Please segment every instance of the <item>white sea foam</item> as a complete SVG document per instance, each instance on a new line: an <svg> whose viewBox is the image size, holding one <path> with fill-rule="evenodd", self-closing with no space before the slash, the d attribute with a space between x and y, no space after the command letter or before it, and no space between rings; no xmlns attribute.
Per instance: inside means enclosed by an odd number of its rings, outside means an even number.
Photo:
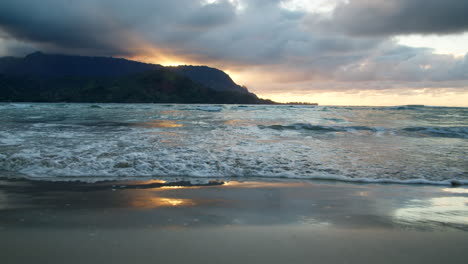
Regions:
<svg viewBox="0 0 468 264"><path fill-rule="evenodd" d="M16 135L11 133L7 132L0 131L0 145L5 145L3 146L10 145L16 145L21 144L24 140Z"/></svg>
<svg viewBox="0 0 468 264"><path fill-rule="evenodd" d="M9 106L17 108L24 108L33 107L33 105L24 103L13 103L9 104Z"/></svg>
<svg viewBox="0 0 468 264"><path fill-rule="evenodd" d="M281 106L245 106L175 105L137 105L99 104L100 108L90 108L88 104L59 105L51 104L32 104L33 107L10 109L8 114L0 117L2 129L0 133L0 170L36 179L71 180L86 180L175 177L206 178L233 178L246 179L257 177L268 179L291 178L295 179L326 180L367 183L444 184L468 184L468 143L465 136L468 132L466 126L460 126L468 112L458 109L443 109L445 115L451 111L457 111L456 125L436 123L434 118L421 119L427 112L397 112L359 108L320 107L314 108L292 108ZM31 115L41 116L40 120L24 122ZM162 120L168 120L167 126L158 125Z"/></svg>

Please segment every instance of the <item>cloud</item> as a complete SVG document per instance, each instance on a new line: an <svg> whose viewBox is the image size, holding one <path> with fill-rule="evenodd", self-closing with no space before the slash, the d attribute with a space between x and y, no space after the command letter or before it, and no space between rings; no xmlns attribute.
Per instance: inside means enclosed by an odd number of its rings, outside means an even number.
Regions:
<svg viewBox="0 0 468 264"><path fill-rule="evenodd" d="M20 0L16 1L5 1L0 4L0 28L12 38L25 42L31 42L47 49L70 50L94 50L111 54L117 51L123 40L125 39L122 33L122 27L115 20L107 19L106 15L89 6L85 2L59 1L29 1Z"/></svg>
<svg viewBox="0 0 468 264"><path fill-rule="evenodd" d="M247 8L242 12L238 12L236 5L241 2L223 0L204 2L190 0L168 1L159 1L141 0L131 4L123 0L74 1L50 0L37 1L17 0L7 0L0 3L0 27L12 37L24 41L32 42L49 49L88 51L87 53L125 55L136 51L132 48L142 43L159 48L170 49L182 56L187 56L205 60L228 60L236 64L270 64L289 59L304 58L304 52L314 56L332 53L347 52L358 49L364 50L376 44L378 40L345 39L340 36L327 36L310 33L303 27L302 22L307 13L298 11L290 11L280 7L280 0L254 0L242 2Z"/></svg>
<svg viewBox="0 0 468 264"><path fill-rule="evenodd" d="M207 5L188 0L168 1L155 1L145 0L132 3L122 0L102 0L94 1L90 0L74 1L50 0L39 1L17 0L9 0L0 2L0 28L15 39L37 43L40 48L63 50L91 53L99 55L125 55L134 53L133 47L139 45L146 38L171 40L171 35L181 32L187 36L193 36L201 30L206 30L217 25L228 23L234 16L233 7L228 1L222 1Z"/></svg>
<svg viewBox="0 0 468 264"><path fill-rule="evenodd" d="M444 34L467 31L467 1L405 0L348 0L313 1L291 0L183 0L173 1L141 0L137 1L115 0L87 0L75 1L53 0L32 1L26 0L3 0L0 6L0 52L14 54L29 51L31 47L48 52L94 55L159 58L165 54L186 62L210 65L234 72L244 78L236 80L249 86L253 91L282 90L296 91L311 90L332 91L410 88L444 88L468 89L468 58L434 54L431 49L415 48L399 45L391 38L395 34L418 33L431 33Z"/></svg>
<svg viewBox="0 0 468 264"><path fill-rule="evenodd" d="M337 80L344 81L383 81L406 82L435 82L458 81L468 80L468 54L463 58L457 58L451 55L433 54L431 49L421 48L414 48L398 45L393 45L376 52L372 55L356 63L352 63L341 67L337 70L335 75Z"/></svg>
<svg viewBox="0 0 468 264"><path fill-rule="evenodd" d="M183 23L186 26L191 29L202 31L208 30L208 29L226 24L232 21L235 17L235 10L231 3L224 1L204 5L198 8L191 14L187 18Z"/></svg>
<svg viewBox="0 0 468 264"><path fill-rule="evenodd" d="M0 56L19 56L30 53L36 50L33 44L26 42L19 41L15 39L10 38L4 33L0 31Z"/></svg>
<svg viewBox="0 0 468 264"><path fill-rule="evenodd" d="M312 20L319 22L328 29L332 29L352 35L365 36L382 36L408 34L448 34L459 33L468 31L468 1L461 0L373 0L350 0L349 2L338 5L334 11L330 19L321 20L315 16Z"/></svg>

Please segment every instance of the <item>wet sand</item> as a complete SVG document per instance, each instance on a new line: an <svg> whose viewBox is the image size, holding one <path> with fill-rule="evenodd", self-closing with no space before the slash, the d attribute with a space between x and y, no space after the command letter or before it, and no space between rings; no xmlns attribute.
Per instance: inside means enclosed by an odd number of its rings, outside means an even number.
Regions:
<svg viewBox="0 0 468 264"><path fill-rule="evenodd" d="M461 263L468 257L468 187L401 185L354 184L327 182L303 182L297 181L277 182L259 181L200 184L196 185L185 182L109 182L93 184L37 182L13 180L0 180L0 259L3 263L232 263Z"/></svg>

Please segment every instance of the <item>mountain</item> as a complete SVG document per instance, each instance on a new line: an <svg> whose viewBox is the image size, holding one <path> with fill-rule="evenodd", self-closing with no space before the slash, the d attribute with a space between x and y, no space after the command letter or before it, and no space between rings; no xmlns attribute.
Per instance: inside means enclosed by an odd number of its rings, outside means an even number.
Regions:
<svg viewBox="0 0 468 264"><path fill-rule="evenodd" d="M189 66L165 67L155 64L149 64L117 58L58 55L50 55L39 52L35 52L23 58L6 57L0 58L0 101L62 102L84 102L169 103L235 103L246 104L273 103L272 101L260 99L245 88L235 84L227 74L217 69L204 66Z"/></svg>
<svg viewBox="0 0 468 264"><path fill-rule="evenodd" d="M220 91L236 91L244 93L249 92L246 88L236 84L229 76L229 75L222 71L215 68L211 68L207 66L178 66L174 67L167 67L174 72L189 78L207 87Z"/></svg>
<svg viewBox="0 0 468 264"><path fill-rule="evenodd" d="M0 59L0 72L7 75L45 77L61 77L65 76L86 77L120 76L147 71L164 67L160 65L149 64L117 58L58 55L50 55L39 52L35 52L23 58L16 58L8 57Z"/></svg>

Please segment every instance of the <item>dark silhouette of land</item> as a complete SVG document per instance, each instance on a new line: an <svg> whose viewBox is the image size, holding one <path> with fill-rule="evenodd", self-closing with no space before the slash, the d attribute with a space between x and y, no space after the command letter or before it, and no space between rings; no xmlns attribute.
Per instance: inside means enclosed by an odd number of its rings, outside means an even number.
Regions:
<svg viewBox="0 0 468 264"><path fill-rule="evenodd" d="M156 64L150 64L116 58L60 55L50 55L39 52L35 52L23 58L7 57L0 58L0 101L15 102L106 102L129 103L228 103L251 104L275 104L270 100L260 99L244 87L237 84L223 71L205 66L188 66L166 67Z"/></svg>

